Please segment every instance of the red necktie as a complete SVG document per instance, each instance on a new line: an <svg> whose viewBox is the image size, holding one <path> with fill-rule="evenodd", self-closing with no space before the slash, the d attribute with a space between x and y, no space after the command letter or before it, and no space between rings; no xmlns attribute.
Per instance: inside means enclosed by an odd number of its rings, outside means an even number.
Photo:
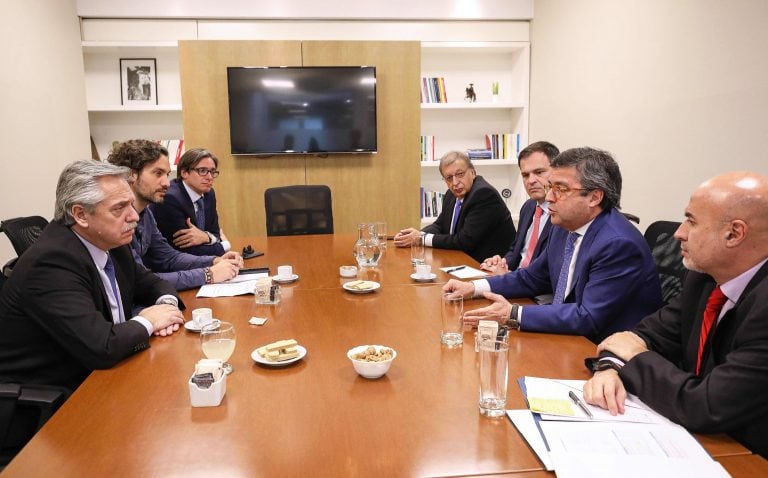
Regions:
<svg viewBox="0 0 768 478"><path fill-rule="evenodd" d="M529 265L534 254L535 249L538 241L540 222L543 211L541 207L537 204L535 211L532 228L533 226L531 237L530 237L526 253L526 256L521 263L520 268L524 268Z"/></svg>
<svg viewBox="0 0 768 478"><path fill-rule="evenodd" d="M723 293L718 285L712 292L709 297L706 306L702 323L699 340L699 344L697 356L696 373L698 376L700 373L703 354L708 337L725 303L728 299Z"/></svg>

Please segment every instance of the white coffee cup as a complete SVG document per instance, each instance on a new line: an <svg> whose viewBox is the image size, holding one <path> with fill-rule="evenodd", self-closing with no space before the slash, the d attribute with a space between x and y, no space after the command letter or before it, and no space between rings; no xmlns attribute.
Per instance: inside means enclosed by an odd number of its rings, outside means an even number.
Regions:
<svg viewBox="0 0 768 478"><path fill-rule="evenodd" d="M278 278L282 280L288 280L292 278L293 277L293 273L292 266L288 265L280 265L282 266L278 266L277 271Z"/></svg>
<svg viewBox="0 0 768 478"><path fill-rule="evenodd" d="M432 276L431 275L431 265L429 264L417 264L415 265L416 273L417 277L421 279L427 279Z"/></svg>
<svg viewBox="0 0 768 478"><path fill-rule="evenodd" d="M200 308L192 310L192 321L196 327L201 328L206 325L209 324L213 321L212 313L212 309L208 308Z"/></svg>

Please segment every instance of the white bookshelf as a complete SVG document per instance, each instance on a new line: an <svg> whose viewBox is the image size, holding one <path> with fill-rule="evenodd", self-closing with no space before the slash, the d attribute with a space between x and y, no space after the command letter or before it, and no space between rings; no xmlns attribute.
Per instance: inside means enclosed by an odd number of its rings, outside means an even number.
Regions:
<svg viewBox="0 0 768 478"><path fill-rule="evenodd" d="M422 42L421 77L444 77L447 103L421 103L421 134L435 136L435 156L438 160L447 151L485 148L484 135L490 133L519 133L521 149L528 143L530 54L530 42ZM473 161L478 173L499 190L509 189L512 195L504 200L516 220L519 209L526 197L519 175L516 157L505 159L479 160ZM438 161L421 163L421 183L424 190L443 191L447 189L439 173ZM473 103L465 101L465 89L471 82L478 100ZM494 102L492 94L492 85L495 81L499 83L499 94ZM433 222L434 218L423 218L422 224Z"/></svg>

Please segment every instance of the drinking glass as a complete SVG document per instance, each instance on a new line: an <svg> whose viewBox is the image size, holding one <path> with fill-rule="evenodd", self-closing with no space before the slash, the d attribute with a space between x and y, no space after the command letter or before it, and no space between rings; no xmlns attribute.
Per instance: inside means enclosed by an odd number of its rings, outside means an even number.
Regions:
<svg viewBox="0 0 768 478"><path fill-rule="evenodd" d="M508 354L509 346L507 342L496 340L482 340L479 345L480 361L479 371L480 375L480 391L479 406L480 414L490 417L499 417L504 416L507 398L508 370Z"/></svg>
<svg viewBox="0 0 768 478"><path fill-rule="evenodd" d="M414 239L411 245L411 261L413 265L422 264L426 263L425 247L424 240L424 235L422 234Z"/></svg>
<svg viewBox="0 0 768 478"><path fill-rule="evenodd" d="M227 361L231 356L235 348L236 340L235 329L232 323L214 320L214 322L203 327L201 331L201 338L202 350L206 358L222 360L225 373L230 374L233 370L233 366Z"/></svg>
<svg viewBox="0 0 768 478"><path fill-rule="evenodd" d="M451 347L458 346L463 343L463 297L454 293L442 294L442 305L441 309L442 321L441 343Z"/></svg>
<svg viewBox="0 0 768 478"><path fill-rule="evenodd" d="M386 249L387 243L387 231L386 222L375 222L375 230L379 243L382 253Z"/></svg>

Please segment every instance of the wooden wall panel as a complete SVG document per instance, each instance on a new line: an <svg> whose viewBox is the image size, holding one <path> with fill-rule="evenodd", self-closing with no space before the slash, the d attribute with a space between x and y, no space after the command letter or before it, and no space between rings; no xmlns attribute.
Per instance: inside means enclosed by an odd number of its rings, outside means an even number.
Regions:
<svg viewBox="0 0 768 478"><path fill-rule="evenodd" d="M371 65L377 68L377 109L378 153L369 155L332 155L327 158L307 159L307 178L310 183L325 184L330 186L334 196L334 218L336 231L345 232L354 231L358 222L385 220L389 233L406 226L419 228L419 201L420 174L419 155L420 117L419 83L420 73L420 46L418 42L340 41L303 41L302 46L305 66L339 65L344 66Z"/></svg>
<svg viewBox="0 0 768 478"><path fill-rule="evenodd" d="M418 158L420 117L419 92L420 47L418 42L214 41L179 41L179 55L183 111L184 135L187 148L206 147L219 157L222 174L215 182L221 225L229 236L264 235L265 229L263 192L268 187L298 184L327 184L332 188L335 231L352 232L358 222L385 220L391 232L404 226L419 226L418 196L420 176ZM327 157L288 155L265 158L250 156L231 156L230 151L226 66L284 65L302 66L376 65L377 69L377 100L378 154L331 155Z"/></svg>

